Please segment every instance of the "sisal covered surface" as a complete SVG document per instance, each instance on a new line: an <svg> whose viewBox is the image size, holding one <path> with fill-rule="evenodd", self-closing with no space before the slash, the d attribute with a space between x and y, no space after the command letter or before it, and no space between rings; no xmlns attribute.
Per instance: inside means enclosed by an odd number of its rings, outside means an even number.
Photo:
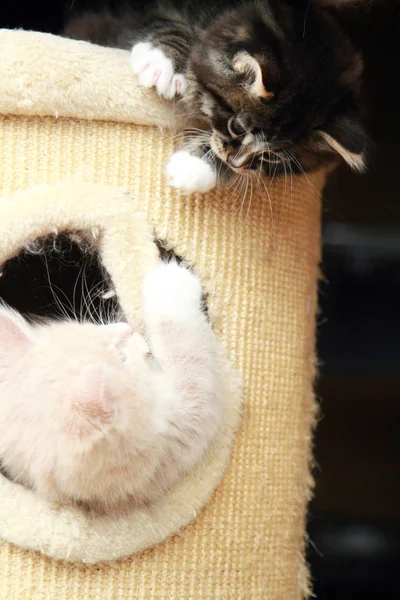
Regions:
<svg viewBox="0 0 400 600"><path fill-rule="evenodd" d="M0 125L0 196L42 183L51 184L64 179L82 180L127 188L163 240L199 270L207 288L212 317L227 354L244 379L244 405L242 422L225 475L210 501L187 527L160 545L117 562L89 567L58 562L4 543L0 547L0 599L25 600L173 599L298 600L308 591L308 578L303 556L305 528L304 520L310 485L309 467L311 432L314 414L313 384L317 270L319 255L319 197L323 175L278 182L270 187L271 207L264 189L240 210L240 201L231 190L217 190L206 195L183 196L166 186L162 170L172 149L171 136L150 128L121 123L23 116L3 116Z"/></svg>

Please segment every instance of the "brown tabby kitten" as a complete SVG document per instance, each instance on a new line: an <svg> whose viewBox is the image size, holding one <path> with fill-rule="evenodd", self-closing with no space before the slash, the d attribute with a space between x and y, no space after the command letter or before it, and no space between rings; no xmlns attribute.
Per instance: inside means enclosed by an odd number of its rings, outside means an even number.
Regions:
<svg viewBox="0 0 400 600"><path fill-rule="evenodd" d="M132 65L141 85L156 88L159 94L169 99L181 96L181 103L190 118L196 117L199 130L188 133L183 149L173 155L166 170L171 184L189 193L211 189L219 179L226 179L235 172L244 175L264 173L273 176L291 171L295 173L317 169L339 155L355 170L363 170L366 136L360 120L359 93L361 61L344 32L329 11L314 0L212 0L207 7L204 0L164 0L147 2L116 16L108 12L80 14L71 20L64 33L69 36L119 48L132 48Z"/></svg>

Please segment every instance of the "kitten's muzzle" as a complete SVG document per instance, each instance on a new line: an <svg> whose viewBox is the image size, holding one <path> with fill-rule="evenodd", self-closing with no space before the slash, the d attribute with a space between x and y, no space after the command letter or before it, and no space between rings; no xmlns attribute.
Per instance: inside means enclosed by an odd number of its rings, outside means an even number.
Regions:
<svg viewBox="0 0 400 600"><path fill-rule="evenodd" d="M253 167L254 157L254 153L248 151L244 153L240 152L241 145L240 141L227 140L223 139L221 135L214 131L210 141L212 149L218 157L234 170L242 172Z"/></svg>
<svg viewBox="0 0 400 600"><path fill-rule="evenodd" d="M227 157L226 161L229 166L235 169L246 170L251 168L253 162L254 156L253 154L239 155L238 157L237 153L230 152Z"/></svg>

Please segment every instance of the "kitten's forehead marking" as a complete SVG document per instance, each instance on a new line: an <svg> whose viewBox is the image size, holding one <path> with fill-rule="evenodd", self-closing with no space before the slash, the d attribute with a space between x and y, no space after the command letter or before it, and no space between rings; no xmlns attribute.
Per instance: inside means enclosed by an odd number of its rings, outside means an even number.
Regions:
<svg viewBox="0 0 400 600"><path fill-rule="evenodd" d="M236 71L241 74L251 73L253 75L254 79L253 83L248 88L251 93L259 97L271 99L274 95L272 92L268 92L264 86L261 67L258 61L246 52L244 51L239 53L234 57L233 66Z"/></svg>

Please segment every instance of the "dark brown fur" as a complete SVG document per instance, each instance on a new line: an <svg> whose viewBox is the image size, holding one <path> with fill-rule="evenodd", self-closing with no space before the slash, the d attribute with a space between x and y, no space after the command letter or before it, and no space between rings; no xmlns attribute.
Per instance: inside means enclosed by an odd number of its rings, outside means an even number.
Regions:
<svg viewBox="0 0 400 600"><path fill-rule="evenodd" d="M100 16L87 14L72 20L66 30L66 35L87 39L100 44L128 48L138 42L148 41L162 50L173 61L176 72L184 73L188 81L188 90L182 101L189 115L198 114L202 128L210 132L210 143L190 140L187 144L191 152L201 157L208 153L222 175L256 169L272 174L313 170L331 162L339 154L356 169L362 169L366 138L360 119L359 95L361 62L343 31L328 10L312 0L277 0L238 2L227 0L215 0L210 7L201 6L197 0L148 2L136 9L129 9L121 18L105 13ZM236 68L238 55L252 60L255 67L241 72ZM242 141L250 131L254 140L245 147ZM256 82L257 64L263 80ZM228 163L242 160L240 167Z"/></svg>

